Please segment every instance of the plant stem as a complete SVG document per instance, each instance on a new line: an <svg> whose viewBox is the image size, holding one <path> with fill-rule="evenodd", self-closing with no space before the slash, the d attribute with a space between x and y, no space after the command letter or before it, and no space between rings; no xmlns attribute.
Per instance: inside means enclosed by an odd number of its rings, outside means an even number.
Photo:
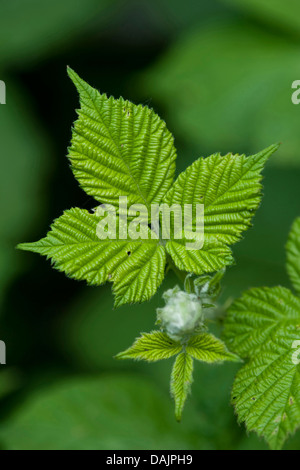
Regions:
<svg viewBox="0 0 300 470"><path fill-rule="evenodd" d="M184 271L182 271L178 268L176 266L172 260L169 256L167 260L168 264L167 271L168 273L169 269L173 269L172 270L183 285L185 284L185 280L188 273Z"/></svg>

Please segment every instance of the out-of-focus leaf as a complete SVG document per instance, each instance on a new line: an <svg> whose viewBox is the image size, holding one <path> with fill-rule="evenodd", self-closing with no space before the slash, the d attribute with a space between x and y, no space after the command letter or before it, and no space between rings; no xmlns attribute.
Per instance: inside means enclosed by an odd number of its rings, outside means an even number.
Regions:
<svg viewBox="0 0 300 470"><path fill-rule="evenodd" d="M12 392L19 388L20 384L21 386L22 378L20 373L17 369L9 368L5 368L7 367L0 369L0 399L4 398L5 397Z"/></svg>
<svg viewBox="0 0 300 470"><path fill-rule="evenodd" d="M145 73L142 79L143 94L161 101L168 111L167 119L172 132L185 140L186 145L191 145L201 154L209 154L216 151L227 152L254 152L275 141L281 141L284 145L273 160L285 164L289 162L300 164L299 147L299 106L291 104L292 84L300 75L299 45L240 21L239 24L232 22L217 22L183 37L161 58L159 63Z"/></svg>
<svg viewBox="0 0 300 470"><path fill-rule="evenodd" d="M6 82L7 88L7 104L0 106L0 144L1 166L0 203L1 220L0 239L0 302L5 288L10 279L19 269L20 257L14 247L20 239L24 238L40 214L43 202L43 196L41 192L44 182L44 176L47 169L47 160L49 153L49 145L46 141L42 130L32 115L29 105L21 98L20 93L9 78Z"/></svg>
<svg viewBox="0 0 300 470"><path fill-rule="evenodd" d="M196 448L197 438L193 438L188 427L184 426L178 427L173 417L168 395L162 393L149 381L130 375L125 377L121 375L98 378L75 379L56 385L30 398L7 424L1 427L0 438L6 448L22 450L47 450L150 449L189 449Z"/></svg>
<svg viewBox="0 0 300 470"><path fill-rule="evenodd" d="M147 9L151 8L153 17L163 26L165 31L182 29L190 27L196 24L202 24L208 21L210 17L214 17L217 15L231 15L230 10L228 13L226 5L209 0L194 1L192 0L187 4L179 0L153 0L149 2L145 0L147 4Z"/></svg>
<svg viewBox="0 0 300 470"><path fill-rule="evenodd" d="M300 216L294 222L288 238L288 241L286 246L287 260L287 270L291 281L294 288L300 297Z"/></svg>
<svg viewBox="0 0 300 470"><path fill-rule="evenodd" d="M282 25L288 30L300 33L300 4L298 0L289 0L288 3L283 0L221 0L225 4L235 6L239 9L248 13L253 14L261 19L265 20L265 22L276 26L278 25Z"/></svg>
<svg viewBox="0 0 300 470"><path fill-rule="evenodd" d="M0 6L0 62L1 66L5 66L29 62L47 54L53 49L67 43L73 37L82 33L90 27L92 19L96 24L95 19L102 19L108 5L118 3L117 0L110 2L107 0L46 0L42 1L36 0L17 0L11 1L3 0Z"/></svg>

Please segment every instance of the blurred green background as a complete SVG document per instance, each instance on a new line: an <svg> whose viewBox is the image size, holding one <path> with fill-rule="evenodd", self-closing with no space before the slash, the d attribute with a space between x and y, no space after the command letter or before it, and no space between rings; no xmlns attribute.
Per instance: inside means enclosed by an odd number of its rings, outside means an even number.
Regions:
<svg viewBox="0 0 300 470"><path fill-rule="evenodd" d="M233 298L249 287L267 285L289 285L285 269L284 245L292 220L300 214L300 106L291 104L292 82L300 79L300 4L298 0L184 0L71 0L2 0L0 4L0 80L6 81L7 105L0 105L0 144L1 166L0 204L1 215L0 244L0 337L7 345L7 366L0 366L0 449L266 449L264 443L238 425L230 404L230 388L237 368L231 365L208 367L197 364L194 377L193 393L186 406L182 424L175 423L168 387L171 361L151 365L115 361L112 356L129 346L140 331L151 330L155 317L155 308L161 304L161 292L177 283L176 279L168 276L157 295L146 304L112 310L112 295L109 287L92 288L68 279L39 256L15 251L15 245L23 241L34 241L45 235L53 219L72 206L91 208L95 204L79 187L71 173L66 157L78 100L76 92L66 74L66 65L72 66L83 78L102 92L152 106L165 120L176 139L179 172L197 158L216 152L254 153L280 140L282 146L265 171L263 203L256 216L254 226L234 249L237 264L228 270L224 279L222 300ZM300 449L300 433L289 440L285 448Z"/></svg>

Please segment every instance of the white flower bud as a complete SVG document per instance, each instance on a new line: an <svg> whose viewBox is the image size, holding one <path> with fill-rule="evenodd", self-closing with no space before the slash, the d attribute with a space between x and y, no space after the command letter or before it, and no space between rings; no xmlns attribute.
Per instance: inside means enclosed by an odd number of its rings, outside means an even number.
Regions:
<svg viewBox="0 0 300 470"><path fill-rule="evenodd" d="M158 322L168 335L171 338L177 341L181 340L186 336L192 334L195 330L200 325L203 320L203 316L201 304L197 296L180 290L178 286L168 290L162 295L166 303L165 307L157 309L157 316Z"/></svg>

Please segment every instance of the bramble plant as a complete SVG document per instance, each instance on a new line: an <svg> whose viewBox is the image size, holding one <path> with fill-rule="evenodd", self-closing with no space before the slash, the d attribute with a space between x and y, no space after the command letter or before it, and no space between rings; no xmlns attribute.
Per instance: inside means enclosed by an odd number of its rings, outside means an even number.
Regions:
<svg viewBox="0 0 300 470"><path fill-rule="evenodd" d="M176 273L181 284L163 293L165 306L157 310L157 329L140 335L129 349L118 354L116 358L155 361L176 356L171 377L171 393L174 399L176 420L180 420L183 408L191 386L194 360L209 363L249 360L239 372L233 387L233 399L240 421L245 421L248 429L262 434L273 448L281 447L287 435L295 430L300 422L299 366L292 361L292 341L296 340L300 322L300 300L284 288L253 289L231 306L225 321L224 342L209 332L208 323L217 319L216 301L220 290L220 283L226 268L234 262L230 246L239 240L244 232L251 226L251 220L261 201L261 173L268 159L278 148L277 143L252 156L229 154L223 156L217 153L205 158L199 158L174 181L176 152L173 138L165 123L148 107L134 104L121 98L108 97L91 87L69 68L68 72L80 95L80 109L74 126L68 155L73 173L83 190L100 204L91 211L75 208L66 211L55 221L46 237L35 243L21 243L19 248L41 254L52 260L54 267L74 279L87 281L88 285L100 285L111 281L116 307L126 303L143 302L153 297L170 268ZM288 271L296 289L300 295L300 220L293 227L288 244ZM183 209L192 207L192 218L188 228L176 226L175 206ZM168 237L165 236L162 214L166 206L170 215ZM193 233L195 241L202 239L200 248L191 249L188 243ZM197 231L199 216L196 205L203 206L200 223L204 233ZM158 207L158 217L154 225L151 216L153 206ZM179 211L179 221L186 221L183 213ZM126 206L120 206L121 198L126 198ZM105 235L99 236L99 227L104 228ZM124 231L124 218L128 223Z"/></svg>

